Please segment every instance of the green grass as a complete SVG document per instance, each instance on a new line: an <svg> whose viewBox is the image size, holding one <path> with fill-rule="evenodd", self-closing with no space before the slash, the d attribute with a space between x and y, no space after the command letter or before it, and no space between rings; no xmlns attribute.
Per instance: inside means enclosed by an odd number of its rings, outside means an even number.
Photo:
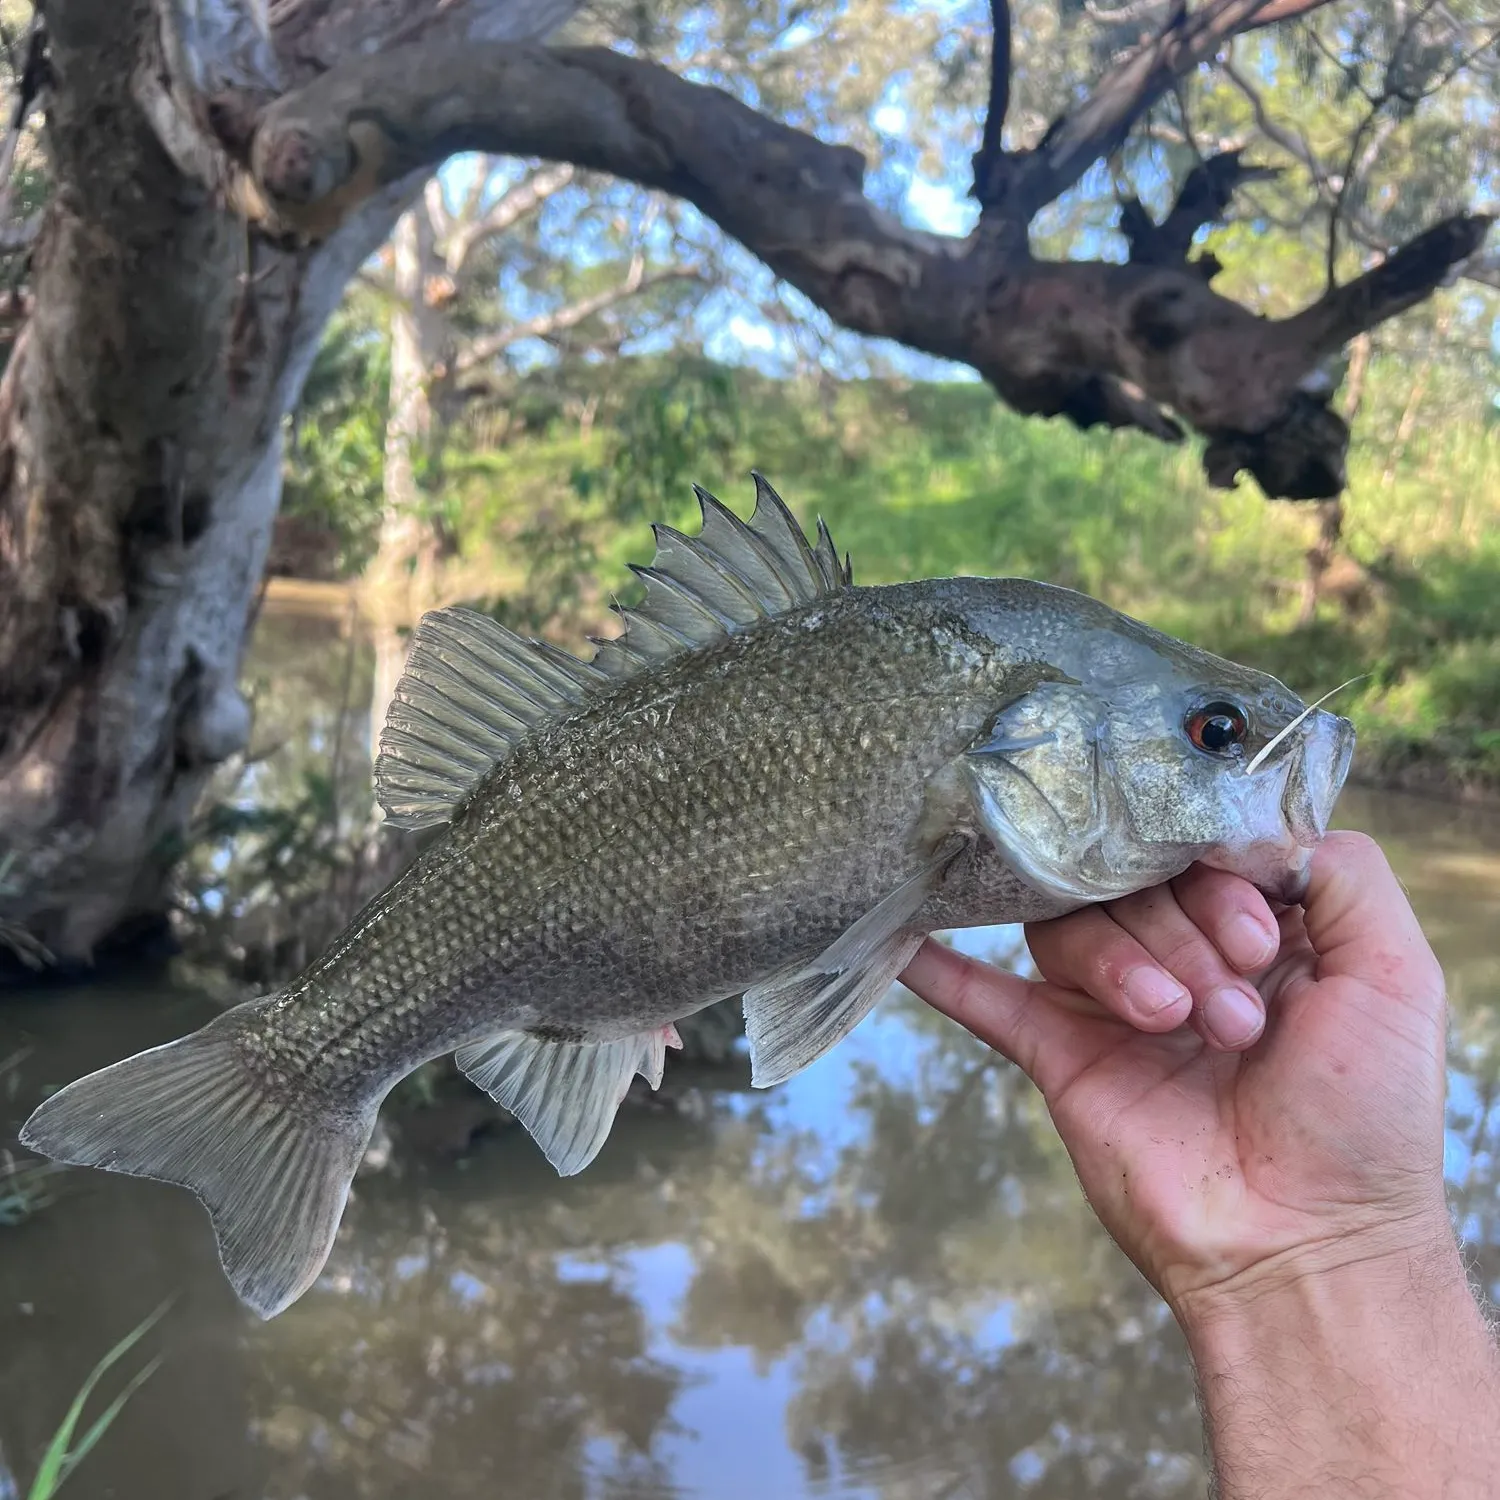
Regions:
<svg viewBox="0 0 1500 1500"><path fill-rule="evenodd" d="M93 1421L80 1432L85 1407L105 1377L164 1315L171 1303L164 1303L109 1350L94 1367L77 1394L50 1442L27 1494L27 1500L50 1500L101 1440L131 1398L159 1367L160 1357L151 1360L133 1375Z"/></svg>

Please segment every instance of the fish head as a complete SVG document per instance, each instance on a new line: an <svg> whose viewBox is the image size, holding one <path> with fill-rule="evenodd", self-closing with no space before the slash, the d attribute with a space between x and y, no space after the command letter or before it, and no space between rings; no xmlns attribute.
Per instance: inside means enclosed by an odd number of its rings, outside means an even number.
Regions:
<svg viewBox="0 0 1500 1500"><path fill-rule="evenodd" d="M1117 616L1079 631L1071 646L1043 668L1043 679L999 708L964 758L974 812L1015 873L1051 899L1073 906L1111 899L1163 882L1198 862L1243 876L1274 901L1293 903L1305 896L1314 850L1325 834L1352 757L1354 732L1349 720L1305 703L1278 681Z"/></svg>

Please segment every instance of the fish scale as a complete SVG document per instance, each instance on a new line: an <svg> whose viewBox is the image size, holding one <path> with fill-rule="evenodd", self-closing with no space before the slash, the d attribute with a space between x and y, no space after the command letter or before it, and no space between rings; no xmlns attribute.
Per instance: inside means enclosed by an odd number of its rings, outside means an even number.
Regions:
<svg viewBox="0 0 1500 1500"><path fill-rule="evenodd" d="M444 1053L522 1122L560 1173L578 1172L599 1152L632 1077L658 1086L677 1021L725 996L742 995L754 1084L777 1084L837 1045L887 990L933 929L1041 919L1156 884L1202 858L1292 900L1348 767L1348 723L1303 703L1274 680L1157 633L1082 595L1028 580L964 578L857 588L820 522L813 543L760 476L748 523L699 490L703 530L693 539L661 527L641 607L621 611L627 629L586 663L462 608L436 611L420 623L380 741L376 793L393 825L442 828L423 852L286 991L229 1010L199 1032L70 1084L34 1112L22 1140L57 1159L182 1183L207 1205L228 1277L247 1304L269 1317L303 1294L323 1266L381 1100L400 1077ZM1212 721L1214 748L1193 739L1195 724Z"/></svg>
<svg viewBox="0 0 1500 1500"><path fill-rule="evenodd" d="M949 760L977 730L997 687L960 663L974 697L940 643L922 632L923 650L895 654L907 689L893 692L888 632L854 599L844 611L821 610L827 661L856 667L867 692L846 696L832 721L796 617L778 632L740 641L735 673L694 672L644 690L632 683L536 740L489 775L466 805L449 840L423 856L368 919L378 941L345 943L306 976L308 1004L267 1028L262 1054L293 1070L315 1057L319 1082L333 1088L380 1065L402 1075L435 1048L451 1050L473 1036L472 989L493 989L512 1009L585 1034L620 1035L660 1025L743 988L766 971L817 953L924 857L912 833L928 763ZM670 741L640 708L644 697L672 724ZM849 851L863 846L888 858L854 867ZM331 1055L321 1042L331 1029L350 1042ZM493 1007L480 1028L505 1025L506 1013ZM423 898L427 890L442 892L436 917ZM726 728L754 720L754 738ZM877 659L885 670L879 679L863 673Z"/></svg>

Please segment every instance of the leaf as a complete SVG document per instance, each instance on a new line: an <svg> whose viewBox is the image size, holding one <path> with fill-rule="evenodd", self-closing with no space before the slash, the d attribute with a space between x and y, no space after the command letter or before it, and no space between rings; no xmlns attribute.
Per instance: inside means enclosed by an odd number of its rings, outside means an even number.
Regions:
<svg viewBox="0 0 1500 1500"><path fill-rule="evenodd" d="M28 1494L28 1500L49 1500L110 1427L129 1399L160 1365L160 1358L154 1359L128 1382L124 1389L86 1431L75 1448L73 1438L87 1401L102 1379L167 1312L175 1298L166 1301L109 1350L94 1367L77 1394L48 1446Z"/></svg>

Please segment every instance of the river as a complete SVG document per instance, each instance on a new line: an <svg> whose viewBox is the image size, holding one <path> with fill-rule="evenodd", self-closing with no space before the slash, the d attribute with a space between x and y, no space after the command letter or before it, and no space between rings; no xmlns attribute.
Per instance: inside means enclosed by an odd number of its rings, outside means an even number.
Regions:
<svg viewBox="0 0 1500 1500"><path fill-rule="evenodd" d="M57 1201L0 1234L0 1500L24 1494L47 1441L97 1357L168 1296L174 1305L96 1400L96 1409L152 1354L162 1361L63 1491L80 1500L813 1500L985 1500L989 1497L1190 1497L1204 1492L1200 1432L1182 1343L1159 1302L1095 1224L1030 1085L963 1034L898 990L852 1038L785 1088L751 1093L743 1067L668 1078L669 1109L625 1111L599 1160L581 1177L560 1181L518 1130L486 1136L461 1158L397 1151L386 1169L360 1178L326 1275L292 1311L266 1325L239 1307L219 1272L206 1216L183 1191L86 1172L57 1178ZM1500 1054L1500 816L1358 789L1346 795L1339 819L1384 841L1446 966L1454 1006L1447 1160L1451 1201L1492 1296L1500 1276L1495 1103ZM48 1087L196 1026L214 1011L203 991L188 986L137 994L102 988L5 996L0 1007L0 1089L0 1144ZM1013 952L1013 932L966 933L970 951Z"/></svg>

